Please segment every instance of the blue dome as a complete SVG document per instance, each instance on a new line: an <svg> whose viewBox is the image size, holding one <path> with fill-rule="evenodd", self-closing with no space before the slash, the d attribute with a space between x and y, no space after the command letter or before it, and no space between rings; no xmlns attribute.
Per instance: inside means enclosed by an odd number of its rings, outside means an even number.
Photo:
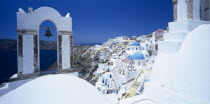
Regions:
<svg viewBox="0 0 210 104"><path fill-rule="evenodd" d="M128 59L140 60L145 59L143 54L140 52L136 52L132 55L128 56Z"/></svg>
<svg viewBox="0 0 210 104"><path fill-rule="evenodd" d="M140 46L140 43L138 42L134 42L130 45L133 46Z"/></svg>

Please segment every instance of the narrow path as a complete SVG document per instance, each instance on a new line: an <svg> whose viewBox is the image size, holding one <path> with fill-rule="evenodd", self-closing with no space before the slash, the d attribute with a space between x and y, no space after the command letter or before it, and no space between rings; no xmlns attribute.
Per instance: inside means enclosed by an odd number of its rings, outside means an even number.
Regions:
<svg viewBox="0 0 210 104"><path fill-rule="evenodd" d="M138 88L142 86L145 80L145 78L148 72L148 70L144 70L140 72L136 78L133 84L130 89L130 90L126 95L121 98L122 99L124 99L128 97L135 96L137 92L138 89L140 89Z"/></svg>

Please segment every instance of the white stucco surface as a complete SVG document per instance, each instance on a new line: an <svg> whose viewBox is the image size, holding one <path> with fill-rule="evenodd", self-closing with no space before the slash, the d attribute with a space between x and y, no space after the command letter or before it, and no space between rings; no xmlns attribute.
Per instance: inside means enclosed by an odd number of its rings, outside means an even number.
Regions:
<svg viewBox="0 0 210 104"><path fill-rule="evenodd" d="M180 41L161 41L163 42L159 42L158 45L159 45L158 48L158 53L174 53L178 51L179 51L180 47L182 44L182 42Z"/></svg>
<svg viewBox="0 0 210 104"><path fill-rule="evenodd" d="M156 58L153 70L151 74L151 81L160 85L163 85L170 89L172 89L176 91L177 92L181 92L191 96L192 98L196 99L201 102L210 103L210 95L209 91L210 85L209 81L206 79L210 79L210 76L208 75L210 72L209 67L210 69L210 63L209 65L210 59L210 47L207 45L210 44L209 38L210 40L210 25L201 25L187 35L179 52L173 54L159 53L157 57ZM175 46L170 46L173 47Z"/></svg>
<svg viewBox="0 0 210 104"><path fill-rule="evenodd" d="M164 41L174 41L172 40L183 41L184 40L186 35L188 34L184 32L177 32L175 33L166 33L164 36Z"/></svg>
<svg viewBox="0 0 210 104"><path fill-rule="evenodd" d="M187 4L186 0L178 0L177 11L177 21L184 20L188 19L187 18Z"/></svg>
<svg viewBox="0 0 210 104"><path fill-rule="evenodd" d="M25 74L32 73L34 72L34 42L33 35L24 35L23 38L23 73L21 74Z"/></svg>
<svg viewBox="0 0 210 104"><path fill-rule="evenodd" d="M65 69L70 68L70 39L69 35L63 35L62 38L62 60L63 58L62 63L62 69Z"/></svg>
<svg viewBox="0 0 210 104"><path fill-rule="evenodd" d="M201 5L200 7L201 3L200 5L201 0L193 0L194 6L194 12L193 16L195 20L200 20L200 11Z"/></svg>
<svg viewBox="0 0 210 104"><path fill-rule="evenodd" d="M49 75L40 77L29 82L19 87L8 93L0 98L0 104L111 104L111 102L101 93L92 85L86 81L77 77L71 75L67 75L60 74L56 75Z"/></svg>
<svg viewBox="0 0 210 104"><path fill-rule="evenodd" d="M202 24L210 24L210 22L208 21L194 20L181 20L179 21L173 22L169 22L168 26L169 24L169 29L170 33L179 32L183 32L187 33L191 31L197 27L198 26Z"/></svg>
<svg viewBox="0 0 210 104"><path fill-rule="evenodd" d="M38 30L40 26L40 25L43 21L48 20L52 21L56 26L57 30L68 31L72 31L72 19L69 15L68 17L68 12L66 17L61 16L61 14L57 11L54 9L50 7L41 7L37 9L32 13L31 14L29 13L24 13L21 11L17 12L17 29L29 29ZM20 8L19 10L21 10Z"/></svg>

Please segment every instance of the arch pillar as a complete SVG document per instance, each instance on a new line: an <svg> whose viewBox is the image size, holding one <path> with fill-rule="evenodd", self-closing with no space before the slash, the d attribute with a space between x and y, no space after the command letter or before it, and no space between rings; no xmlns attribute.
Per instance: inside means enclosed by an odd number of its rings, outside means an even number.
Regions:
<svg viewBox="0 0 210 104"><path fill-rule="evenodd" d="M17 50L18 60L17 58L18 64L18 75L21 76L23 74L28 74L33 73L38 71L38 40L37 36L38 34L38 30L26 29L18 29L17 32L18 36L17 43Z"/></svg>
<svg viewBox="0 0 210 104"><path fill-rule="evenodd" d="M187 0L187 14L188 12L187 17L188 19L199 20L200 20L200 0Z"/></svg>
<svg viewBox="0 0 210 104"><path fill-rule="evenodd" d="M179 21L182 20L200 20L200 0L172 0L174 5L174 16L175 20Z"/></svg>
<svg viewBox="0 0 210 104"><path fill-rule="evenodd" d="M177 8L178 0L172 0L173 4L173 15L174 21L177 21Z"/></svg>
<svg viewBox="0 0 210 104"><path fill-rule="evenodd" d="M58 53L59 51L58 60L58 68L60 72L61 70L61 72L66 70L70 70L71 64L73 61L71 57L73 53L72 51L73 49L73 44L71 40L72 40L72 32L70 31L58 31Z"/></svg>
<svg viewBox="0 0 210 104"><path fill-rule="evenodd" d="M70 38L70 47L71 47L70 51L71 57L70 56L71 60L70 58L70 64L73 69L74 65L74 50L73 37L73 33L71 31Z"/></svg>

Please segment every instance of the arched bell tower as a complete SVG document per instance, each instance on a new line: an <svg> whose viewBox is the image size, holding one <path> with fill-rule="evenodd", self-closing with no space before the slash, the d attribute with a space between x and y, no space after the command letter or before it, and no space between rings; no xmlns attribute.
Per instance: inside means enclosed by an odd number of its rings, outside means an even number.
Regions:
<svg viewBox="0 0 210 104"><path fill-rule="evenodd" d="M17 40L18 40L17 45L18 69L18 73L20 76L25 75L32 74L38 72L39 72L40 68L39 63L39 43L38 45L39 37L38 39L39 33L39 27L42 22L46 20L48 20L52 21L55 25L57 29L57 38L58 36L57 43L57 62L58 68L57 70L61 72L71 70L71 68L73 64L73 44L72 23L72 19L69 12L65 17L61 16L59 12L52 8L48 7L41 7L33 11L33 9L29 7L29 12L25 13L23 9L19 8L19 10L17 13L17 35L18 33Z"/></svg>

